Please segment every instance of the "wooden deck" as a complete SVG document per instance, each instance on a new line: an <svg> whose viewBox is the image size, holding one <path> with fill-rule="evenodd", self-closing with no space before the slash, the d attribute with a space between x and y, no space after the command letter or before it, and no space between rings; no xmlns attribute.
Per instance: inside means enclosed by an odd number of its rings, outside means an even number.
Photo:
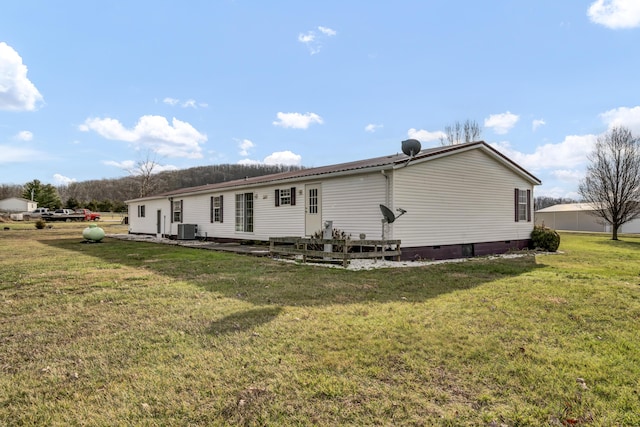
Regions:
<svg viewBox="0 0 640 427"><path fill-rule="evenodd" d="M302 256L302 261L307 263L307 259L321 259L327 261L341 261L344 267L348 266L351 259L385 259L389 256L399 262L401 253L400 244L401 240L362 240L340 239L318 239L294 237L273 237L269 239L270 247L269 251L273 255L278 254L283 255Z"/></svg>

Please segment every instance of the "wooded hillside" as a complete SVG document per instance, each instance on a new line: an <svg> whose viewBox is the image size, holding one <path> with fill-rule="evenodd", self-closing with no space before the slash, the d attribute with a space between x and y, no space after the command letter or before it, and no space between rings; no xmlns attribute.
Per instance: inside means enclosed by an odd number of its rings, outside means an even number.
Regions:
<svg viewBox="0 0 640 427"><path fill-rule="evenodd" d="M144 177L131 175L123 178L94 180L72 183L68 185L56 187L62 206L41 206L52 208L67 207L71 208L84 207L99 211L122 211L126 209L123 201L135 198L140 196L140 189ZM147 194L151 195L182 188L211 184L245 178L302 169L296 166L223 164L219 165L204 166L174 171L166 171L151 175L147 184ZM11 197L25 197L25 186L0 184L0 199Z"/></svg>

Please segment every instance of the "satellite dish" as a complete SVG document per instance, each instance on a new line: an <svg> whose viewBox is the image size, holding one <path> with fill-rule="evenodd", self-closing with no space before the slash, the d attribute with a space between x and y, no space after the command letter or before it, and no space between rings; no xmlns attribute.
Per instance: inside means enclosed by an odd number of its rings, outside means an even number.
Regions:
<svg viewBox="0 0 640 427"><path fill-rule="evenodd" d="M396 217L392 210L382 204L380 204L380 209L384 218L383 221L388 223L390 224L394 222L396 218Z"/></svg>
<svg viewBox="0 0 640 427"><path fill-rule="evenodd" d="M419 141L415 139L409 139L402 141L402 150L405 155L412 157L419 153L421 150L421 145Z"/></svg>
<svg viewBox="0 0 640 427"><path fill-rule="evenodd" d="M381 203L379 206L383 216L382 223L382 239L386 241L385 234L385 223L390 224L394 222L398 218L406 213L407 211L403 209L399 208L395 209L400 213L396 216L393 211Z"/></svg>

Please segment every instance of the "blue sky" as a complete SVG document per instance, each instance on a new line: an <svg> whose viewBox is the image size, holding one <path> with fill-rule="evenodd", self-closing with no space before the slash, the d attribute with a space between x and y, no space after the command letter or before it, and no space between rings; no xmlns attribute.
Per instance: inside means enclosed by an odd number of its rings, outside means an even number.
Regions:
<svg viewBox="0 0 640 427"><path fill-rule="evenodd" d="M482 127L482 138L543 180L535 195L577 197L576 190L596 138L613 126L627 126L640 137L640 0L513 1L509 0L277 1L237 0L108 2L23 0L3 3L0 13L0 184L22 184L35 179L58 185L76 181L127 176L135 165L150 158L159 164L157 170L225 163L279 163L313 167L396 153L403 139L418 138L425 148L439 145L443 129L455 121L476 120Z"/></svg>

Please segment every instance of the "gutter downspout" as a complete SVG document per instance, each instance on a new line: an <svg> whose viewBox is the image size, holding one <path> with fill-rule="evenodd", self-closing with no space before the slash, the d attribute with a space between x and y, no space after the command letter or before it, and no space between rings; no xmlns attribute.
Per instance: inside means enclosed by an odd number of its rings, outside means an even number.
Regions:
<svg viewBox="0 0 640 427"><path fill-rule="evenodd" d="M385 187L385 206L389 206L390 199L390 195L391 191L389 177L384 169L383 170L382 168L381 173L385 178L386 182Z"/></svg>

